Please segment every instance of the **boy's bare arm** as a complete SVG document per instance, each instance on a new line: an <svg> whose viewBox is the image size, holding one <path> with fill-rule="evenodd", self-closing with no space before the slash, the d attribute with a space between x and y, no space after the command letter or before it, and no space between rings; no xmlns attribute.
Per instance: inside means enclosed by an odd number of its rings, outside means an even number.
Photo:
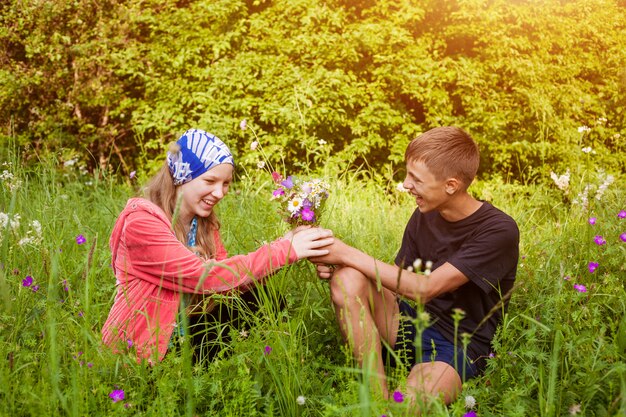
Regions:
<svg viewBox="0 0 626 417"><path fill-rule="evenodd" d="M358 270L372 280L379 280L384 287L405 297L425 303L439 295L456 289L469 281L463 273L449 263L445 263L436 269L428 276L404 270L395 265L388 264L376 259L334 237L334 244L324 247L330 251L328 255L310 260L318 264L330 264L350 267ZM329 277L329 273L319 275L323 278Z"/></svg>

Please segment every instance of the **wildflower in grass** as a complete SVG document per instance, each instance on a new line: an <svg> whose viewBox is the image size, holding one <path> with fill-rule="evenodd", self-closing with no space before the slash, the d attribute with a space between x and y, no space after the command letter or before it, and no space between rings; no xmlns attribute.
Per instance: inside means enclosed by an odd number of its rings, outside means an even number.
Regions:
<svg viewBox="0 0 626 417"><path fill-rule="evenodd" d="M591 129L587 126L583 125L585 126L582 126L578 127L578 132L581 133L589 132Z"/></svg>
<svg viewBox="0 0 626 417"><path fill-rule="evenodd" d="M600 235L596 235L594 238L594 242L598 245L600 246L606 244L606 240Z"/></svg>
<svg viewBox="0 0 626 417"><path fill-rule="evenodd" d="M91 362L87 362L87 366L88 368L92 368L93 367L93 363Z"/></svg>
<svg viewBox="0 0 626 417"><path fill-rule="evenodd" d="M78 245L82 245L82 244L86 243L86 238L81 234L79 234L76 238L76 242Z"/></svg>
<svg viewBox="0 0 626 417"><path fill-rule="evenodd" d="M247 125L247 121L248 120L244 119L242 121L241 119L240 126L239 124L241 131L242 129L242 131L246 129Z"/></svg>
<svg viewBox="0 0 626 417"><path fill-rule="evenodd" d="M465 397L465 406L467 409L471 409L475 407L476 405L476 401L474 397L470 395L469 395Z"/></svg>
<svg viewBox="0 0 626 417"><path fill-rule="evenodd" d="M67 280L63 280L64 291L67 292L69 291L69 286L68 288Z"/></svg>
<svg viewBox="0 0 626 417"><path fill-rule="evenodd" d="M581 404L575 404L569 407L569 414L572 415L576 415L581 412Z"/></svg>
<svg viewBox="0 0 626 417"><path fill-rule="evenodd" d="M265 166L265 161L259 161L257 162L257 166L259 169L263 169Z"/></svg>
<svg viewBox="0 0 626 417"><path fill-rule="evenodd" d="M614 181L614 177L611 175L607 175L604 180L602 184L599 186L595 196L596 200L600 201L606 190Z"/></svg>
<svg viewBox="0 0 626 417"><path fill-rule="evenodd" d="M78 317L83 317L84 316L84 312L82 311L81 310L78 314Z"/></svg>
<svg viewBox="0 0 626 417"><path fill-rule="evenodd" d="M590 154L591 153L595 153L591 147L584 147L580 150L584 153Z"/></svg>
<svg viewBox="0 0 626 417"><path fill-rule="evenodd" d="M398 403L400 403L404 401L404 397L401 391L394 391L392 395L393 400Z"/></svg>
<svg viewBox="0 0 626 417"><path fill-rule="evenodd" d="M624 242L626 242L626 233L622 233L620 236L620 239Z"/></svg>
<svg viewBox="0 0 626 417"><path fill-rule="evenodd" d="M588 267L588 269L590 273L594 273L597 268L599 267L599 263L595 262L589 262Z"/></svg>
<svg viewBox="0 0 626 417"><path fill-rule="evenodd" d="M304 405L306 401L306 397L305 397L301 395L297 397L296 402L299 405Z"/></svg>
<svg viewBox="0 0 626 417"><path fill-rule="evenodd" d="M30 276L26 276L22 281L22 285L25 287L29 287L31 286L33 282L33 278Z"/></svg>
<svg viewBox="0 0 626 417"><path fill-rule="evenodd" d="M273 198L278 198L285 195L285 191L283 188L279 188L279 189L274 190L272 194Z"/></svg>
<svg viewBox="0 0 626 417"><path fill-rule="evenodd" d="M573 287L576 290L581 293L583 293L587 292L587 290L585 286L581 284L574 284Z"/></svg>
<svg viewBox="0 0 626 417"><path fill-rule="evenodd" d="M588 223L591 225L595 225L597 220L598 219L594 217L590 217L588 220Z"/></svg>
<svg viewBox="0 0 626 417"><path fill-rule="evenodd" d="M39 290L40 286L39 285L35 285L31 288L33 292L37 292Z"/></svg>
<svg viewBox="0 0 626 417"><path fill-rule="evenodd" d="M572 278L569 276L565 276L563 279L567 281L568 281Z"/></svg>
<svg viewBox="0 0 626 417"><path fill-rule="evenodd" d="M109 395L113 402L116 402L123 401L125 397L125 394L123 390L121 390L115 389L117 390L113 390Z"/></svg>
<svg viewBox="0 0 626 417"><path fill-rule="evenodd" d="M129 179L134 179L136 176L136 171L131 171L129 177L131 178Z"/></svg>
<svg viewBox="0 0 626 417"><path fill-rule="evenodd" d="M259 142L257 141L253 141L250 146L250 149L254 151L255 150L256 150L259 144Z"/></svg>
<svg viewBox="0 0 626 417"><path fill-rule="evenodd" d="M127 342L127 347L130 349L133 345L133 341L130 339L128 339Z"/></svg>
<svg viewBox="0 0 626 417"><path fill-rule="evenodd" d="M318 144L321 146L325 145L326 144L328 143L323 139L319 139L321 140L318 140Z"/></svg>
<svg viewBox="0 0 626 417"><path fill-rule="evenodd" d="M618 214L618 218L622 219L626 218L626 210L621 210Z"/></svg>
<svg viewBox="0 0 626 417"><path fill-rule="evenodd" d="M563 191L567 192L569 187L570 176L570 172L568 168L565 174L559 176L559 175L553 172L552 171L550 175L552 179L558 188Z"/></svg>
<svg viewBox="0 0 626 417"><path fill-rule="evenodd" d="M266 345L264 348L264 353L265 355L269 355L271 353L272 349L269 345Z"/></svg>
<svg viewBox="0 0 626 417"><path fill-rule="evenodd" d="M476 412L472 410L473 411L470 411L464 414L463 417L477 417L477 413Z"/></svg>

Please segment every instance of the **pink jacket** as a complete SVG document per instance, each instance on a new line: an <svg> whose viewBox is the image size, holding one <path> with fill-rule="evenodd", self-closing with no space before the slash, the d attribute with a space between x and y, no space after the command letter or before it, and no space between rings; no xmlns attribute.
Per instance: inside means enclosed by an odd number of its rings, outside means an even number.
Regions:
<svg viewBox="0 0 626 417"><path fill-rule="evenodd" d="M262 247L252 253L227 258L227 253L221 241L219 232L215 230L216 260L204 261L193 253L175 237L169 220L160 208L146 199L134 198L129 200L125 208L118 217L109 242L112 255L112 266L117 280L117 293L111 310L102 330L104 343L111 346L116 351L124 350L131 343L139 358L151 359L157 349L159 361L164 357L174 328L182 293L216 293L244 287L284 266L297 260L297 256L289 241L280 239Z"/></svg>

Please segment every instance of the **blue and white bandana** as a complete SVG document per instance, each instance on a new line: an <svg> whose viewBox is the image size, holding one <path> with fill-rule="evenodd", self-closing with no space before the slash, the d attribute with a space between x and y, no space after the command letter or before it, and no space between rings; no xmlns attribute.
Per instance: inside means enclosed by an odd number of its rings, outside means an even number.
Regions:
<svg viewBox="0 0 626 417"><path fill-rule="evenodd" d="M177 151L168 151L167 156L167 163L175 185L180 185L190 181L203 174L210 169L217 165L227 163L234 166L234 159L229 149L218 137L199 129L188 129L176 142L180 149Z"/></svg>

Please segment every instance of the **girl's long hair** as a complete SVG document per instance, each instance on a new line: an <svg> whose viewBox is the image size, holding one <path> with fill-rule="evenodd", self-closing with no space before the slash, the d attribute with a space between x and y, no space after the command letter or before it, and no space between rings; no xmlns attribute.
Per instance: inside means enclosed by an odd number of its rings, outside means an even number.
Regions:
<svg viewBox="0 0 626 417"><path fill-rule="evenodd" d="M144 196L153 203L160 207L172 222L177 203L177 187L175 186L167 164L167 162L148 183L144 189ZM216 252L214 237L214 231L220 229L220 224L215 213L212 211L209 217L204 218L198 217L198 226L196 240L196 247L190 248L197 253L198 251L200 256L211 259L215 258ZM185 245L187 245L187 237L185 233L184 226L178 222L173 222L173 230L177 239Z"/></svg>

